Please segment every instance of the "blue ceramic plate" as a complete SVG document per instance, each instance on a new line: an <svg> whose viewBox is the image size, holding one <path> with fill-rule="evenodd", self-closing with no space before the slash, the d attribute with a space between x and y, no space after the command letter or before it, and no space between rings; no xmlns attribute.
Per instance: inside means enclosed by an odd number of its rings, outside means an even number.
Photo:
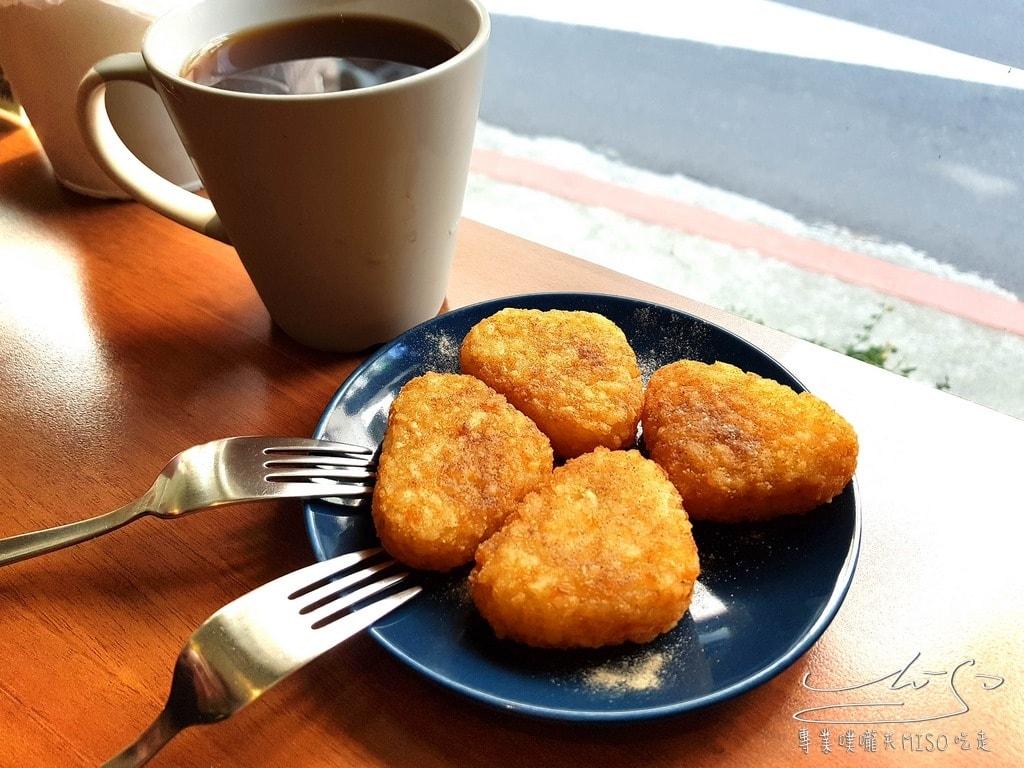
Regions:
<svg viewBox="0 0 1024 768"><path fill-rule="evenodd" d="M825 509L764 524L728 526L696 523L694 530L703 569L691 610L675 629L649 644L592 651L540 651L497 640L474 609L468 595L465 571L449 576L426 576L427 592L378 623L369 631L382 645L405 663L446 687L506 711L554 719L590 722L632 721L667 716L701 708L748 691L777 675L805 652L823 632L839 608L853 576L860 540L860 515L853 483ZM343 385L325 411L314 436L380 447L391 401L406 381L427 371L457 372L459 344L472 325L504 307L597 311L621 326L638 356L645 379L658 367L681 358L728 362L802 390L801 384L775 361L739 337L696 317L668 308L621 297L580 294L541 294L508 298L455 310L415 328L375 352ZM306 506L308 532L317 557L322 559L377 543L367 509L348 509L316 500Z"/></svg>

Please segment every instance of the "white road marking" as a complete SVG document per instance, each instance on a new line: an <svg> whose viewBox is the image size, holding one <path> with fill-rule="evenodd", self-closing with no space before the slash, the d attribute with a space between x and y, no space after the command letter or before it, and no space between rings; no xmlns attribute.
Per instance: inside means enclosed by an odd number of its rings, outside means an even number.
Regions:
<svg viewBox="0 0 1024 768"><path fill-rule="evenodd" d="M482 0L491 14L527 17L540 20L626 31L723 47L885 69L1015 89L1024 89L1024 70L958 52L907 37L768 0L632 0L626 5L595 0Z"/></svg>

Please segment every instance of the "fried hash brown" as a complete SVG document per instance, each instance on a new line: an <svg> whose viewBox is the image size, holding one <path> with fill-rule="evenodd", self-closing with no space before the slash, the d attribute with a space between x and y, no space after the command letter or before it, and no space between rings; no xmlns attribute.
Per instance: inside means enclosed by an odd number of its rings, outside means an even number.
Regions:
<svg viewBox="0 0 1024 768"><path fill-rule="evenodd" d="M472 561L477 545L496 531L523 495L550 476L554 460L550 443L535 425L483 382L466 375L428 373L406 383L392 404L379 462L371 512L382 546L396 559L414 568L445 571Z"/></svg>
<svg viewBox="0 0 1024 768"><path fill-rule="evenodd" d="M479 547L469 584L474 603L498 636L538 647L559 648L597 647L630 641L645 642L674 627L688 609L699 570L697 549L679 495L661 468L635 451L610 451L601 447L556 469L548 482L526 496L503 527Z"/></svg>
<svg viewBox="0 0 1024 768"><path fill-rule="evenodd" d="M623 332L609 319L593 312L552 310L548 311L507 308L481 321L465 336L460 353L461 370L482 379L533 420L550 439L556 455L565 459L580 455L600 445L614 450L634 444L644 392L636 357Z"/></svg>
<svg viewBox="0 0 1024 768"><path fill-rule="evenodd" d="M682 496L684 507L692 519L725 522L764 520L783 514L804 513L832 499L847 485L855 472L859 443L852 426L826 403L808 392L798 394L789 387L721 362L710 365L694 361L679 361L657 370L649 381L642 414L643 439L650 456L665 469Z"/></svg>

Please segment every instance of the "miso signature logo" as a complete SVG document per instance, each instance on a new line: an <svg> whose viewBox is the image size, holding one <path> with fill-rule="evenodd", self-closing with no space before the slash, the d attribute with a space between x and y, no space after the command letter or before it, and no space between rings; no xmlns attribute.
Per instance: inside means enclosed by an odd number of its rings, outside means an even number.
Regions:
<svg viewBox="0 0 1024 768"><path fill-rule="evenodd" d="M802 688L815 694L825 694L832 700L828 703L799 710L793 716L795 720L808 723L864 725L920 723L959 716L971 711L967 700L999 688L1005 683L1004 677L981 670L974 659L968 657L950 668L930 669L919 663L921 656L919 652L906 665L866 681L837 687L820 687L811 682L812 673L806 673L801 680Z"/></svg>

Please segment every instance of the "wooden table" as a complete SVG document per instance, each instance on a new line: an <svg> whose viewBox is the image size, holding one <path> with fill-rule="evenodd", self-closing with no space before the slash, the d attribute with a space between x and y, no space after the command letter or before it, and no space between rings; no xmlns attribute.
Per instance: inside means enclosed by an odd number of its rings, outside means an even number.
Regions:
<svg viewBox="0 0 1024 768"><path fill-rule="evenodd" d="M1020 568L1024 423L642 283L465 220L448 300L449 308L510 294L555 290L617 293L679 307L722 325L764 348L853 422L862 440L858 479L864 514L862 551L854 583L834 622L816 645L781 675L745 695L695 713L641 724L595 727L517 718L462 699L404 667L365 635L315 662L228 722L183 732L152 764L170 766L687 766L891 765L1024 766L1024 569ZM232 250L170 223L137 204L88 201L58 189L24 130L0 129L0 536L58 524L115 508L144 490L168 458L188 445L234 434L309 435L331 395L360 360L305 350L274 329ZM233 507L168 522L148 518L103 539L0 570L0 766L96 766L132 738L163 705L173 659L192 630L221 604L312 559L298 502ZM900 700L907 722L866 726L810 725L794 719L795 712L835 701L809 687L860 686L861 701Z"/></svg>

